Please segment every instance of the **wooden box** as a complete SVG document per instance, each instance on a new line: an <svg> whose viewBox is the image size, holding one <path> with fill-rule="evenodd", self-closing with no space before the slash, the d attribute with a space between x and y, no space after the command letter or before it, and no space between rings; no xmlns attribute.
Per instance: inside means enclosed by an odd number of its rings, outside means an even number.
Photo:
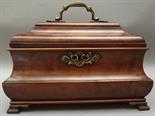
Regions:
<svg viewBox="0 0 155 116"><path fill-rule="evenodd" d="M20 111L20 108L27 107L34 104L53 104L100 103L126 103L135 106L141 110L149 110L145 97L151 90L153 85L153 81L147 77L144 72L143 65L144 54L147 49L145 41L142 37L129 34L122 29L118 23L111 23L103 21L99 21L99 19L94 16L93 10L89 7L82 3L74 3L64 7L60 13L60 17L56 17L56 21L50 22L39 23L35 25L32 31L25 34L19 34L13 37L11 41L9 50L11 54L13 62L13 70L11 76L3 84L3 88L7 96L11 99L10 106L7 113L16 113ZM93 21L85 23L69 23L61 21L63 12L70 7L84 7L88 11L92 13L92 19Z"/></svg>

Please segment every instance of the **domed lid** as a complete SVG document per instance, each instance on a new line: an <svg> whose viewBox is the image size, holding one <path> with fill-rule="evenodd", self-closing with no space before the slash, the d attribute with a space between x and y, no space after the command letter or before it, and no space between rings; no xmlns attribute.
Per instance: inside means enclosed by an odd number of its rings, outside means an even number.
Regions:
<svg viewBox="0 0 155 116"><path fill-rule="evenodd" d="M15 35L12 39L10 43L10 47L15 48L61 48L66 47L64 48L77 47L146 47L145 41L142 37L138 36L135 36L128 33L123 30L118 23L112 23L105 21L99 21L91 7L89 7L82 3L76 3L65 6L64 6L60 13L60 17L56 17L55 21L49 21L41 23L36 24L32 30L32 31L25 34L21 34ZM87 11L92 13L92 19L93 21L85 23L70 23L62 21L62 13L70 7L82 7L86 8Z"/></svg>

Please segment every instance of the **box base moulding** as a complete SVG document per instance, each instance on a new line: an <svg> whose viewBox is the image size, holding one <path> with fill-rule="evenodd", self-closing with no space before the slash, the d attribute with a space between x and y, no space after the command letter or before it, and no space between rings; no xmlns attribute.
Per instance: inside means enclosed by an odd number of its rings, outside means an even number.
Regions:
<svg viewBox="0 0 155 116"><path fill-rule="evenodd" d="M43 105L50 104L48 105L52 104L50 105L59 104L94 104L92 103L96 104L100 104L98 103L103 104L110 103L114 104L115 103L119 103L130 104L128 105L136 107L138 110L145 111L143 110L148 110L150 109L149 106L148 106L145 98L137 98L139 99L135 98L137 99L107 99L103 100L105 99L101 100L67 100L51 101L12 101L10 102L10 106L7 112L7 113L11 114L16 113L20 113L21 109L28 108L32 105Z"/></svg>

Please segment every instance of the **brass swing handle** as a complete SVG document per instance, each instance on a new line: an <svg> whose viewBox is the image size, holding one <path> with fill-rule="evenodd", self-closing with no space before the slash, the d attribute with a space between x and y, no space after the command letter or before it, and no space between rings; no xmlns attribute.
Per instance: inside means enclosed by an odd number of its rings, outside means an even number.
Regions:
<svg viewBox="0 0 155 116"><path fill-rule="evenodd" d="M71 7L84 7L87 11L91 13L92 17L92 20L95 21L99 21L99 18L94 16L96 15L95 14L91 7L90 7L83 3L77 2L76 3L72 3L68 5L64 5L60 11L60 16L55 18L55 21L59 21L62 20L63 16L63 12L66 11Z"/></svg>

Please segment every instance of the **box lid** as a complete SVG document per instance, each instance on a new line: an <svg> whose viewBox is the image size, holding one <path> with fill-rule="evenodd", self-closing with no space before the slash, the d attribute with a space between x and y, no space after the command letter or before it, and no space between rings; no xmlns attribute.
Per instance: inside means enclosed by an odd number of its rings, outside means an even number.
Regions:
<svg viewBox="0 0 155 116"><path fill-rule="evenodd" d="M43 23L39 23L35 25L32 31L25 34L19 34L14 36L11 41L10 46L11 47L23 47L25 48L30 47L32 48L41 47L45 48L50 47L90 47L94 46L99 47L115 47L113 46L122 47L127 47L132 46L130 47L137 46L146 46L143 38L139 36L135 36L128 33L123 30L122 29L118 23L105 23L101 22L93 23L75 23L55 22L47 22Z"/></svg>
<svg viewBox="0 0 155 116"><path fill-rule="evenodd" d="M60 16L56 17L55 21L39 23L36 24L32 30L32 31L25 34L21 34L15 35L12 39L10 43L10 47L15 48L57 48L84 47L146 47L145 40L141 37L132 35L124 31L118 23L112 23L104 21L99 21L99 18L95 17L94 10L93 12L92 8L82 3L74 3L63 7L63 8L60 12ZM62 16L63 12L69 8L71 7L82 7L86 8L86 10L92 14L92 19L93 21L85 23L70 23L62 21Z"/></svg>

